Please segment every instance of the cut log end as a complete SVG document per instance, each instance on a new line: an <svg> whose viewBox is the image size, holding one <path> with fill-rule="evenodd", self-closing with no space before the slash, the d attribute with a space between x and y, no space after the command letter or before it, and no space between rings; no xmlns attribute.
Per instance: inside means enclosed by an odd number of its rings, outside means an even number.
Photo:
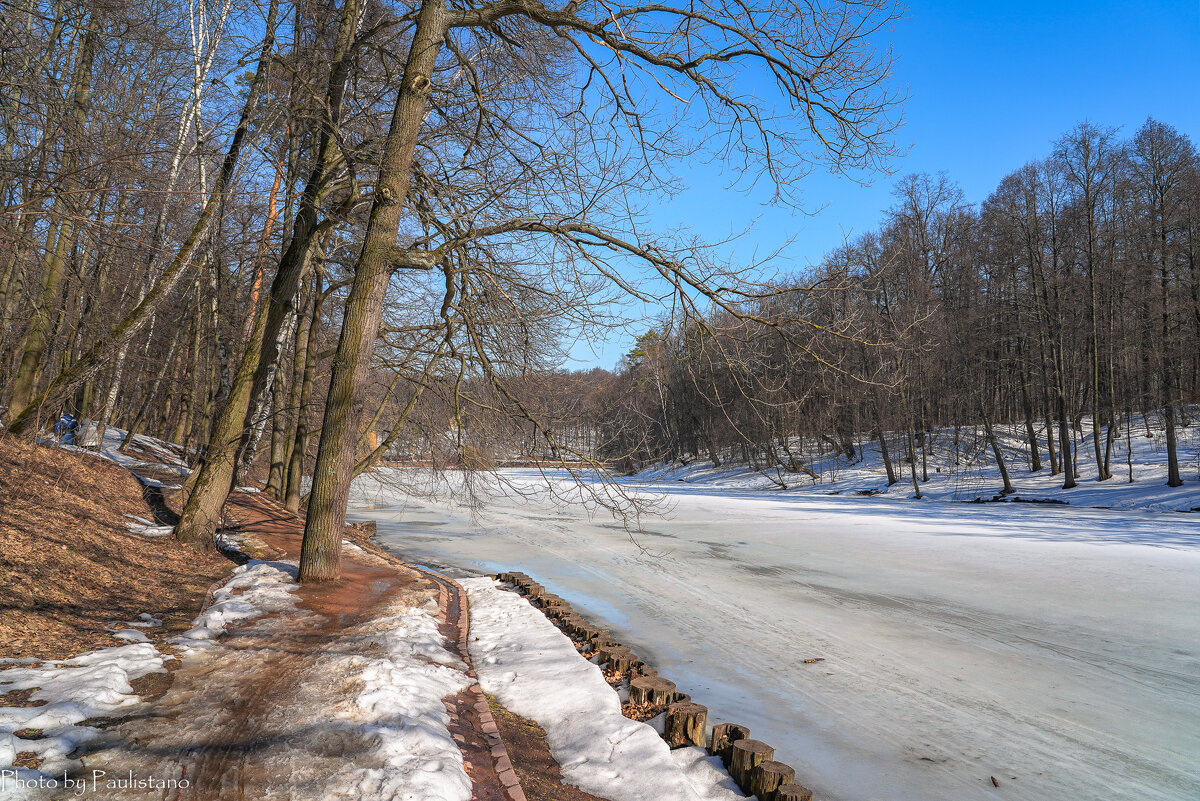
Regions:
<svg viewBox="0 0 1200 801"><path fill-rule="evenodd" d="M707 708L698 704L687 702L677 702L668 706L664 724L664 738L671 748L690 746L706 747L707 742L706 728L707 716Z"/></svg>
<svg viewBox="0 0 1200 801"><path fill-rule="evenodd" d="M776 790L774 801L812 801L813 797L812 791L801 785L792 783L783 785Z"/></svg>
<svg viewBox="0 0 1200 801"><path fill-rule="evenodd" d="M760 741L748 739L741 739L732 744L731 751L730 774L741 789L749 794L751 773L759 765L774 758L774 748Z"/></svg>
<svg viewBox="0 0 1200 801"><path fill-rule="evenodd" d="M748 738L750 734L749 728L735 723L722 723L713 727L711 744L709 748L710 755L719 756L727 768L730 763L733 743L739 740Z"/></svg>
<svg viewBox="0 0 1200 801"><path fill-rule="evenodd" d="M793 783L795 775L794 769L782 762L772 760L768 760L761 763L749 772L749 794L756 796L760 801L775 801L780 787Z"/></svg>

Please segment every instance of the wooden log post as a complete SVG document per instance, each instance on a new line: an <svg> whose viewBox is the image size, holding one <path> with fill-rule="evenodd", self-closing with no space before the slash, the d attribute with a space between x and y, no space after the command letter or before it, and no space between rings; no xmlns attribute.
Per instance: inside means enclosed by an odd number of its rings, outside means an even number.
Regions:
<svg viewBox="0 0 1200 801"><path fill-rule="evenodd" d="M580 639L589 642L594 641L607 632L601 629L592 625L585 620L580 618L575 630Z"/></svg>
<svg viewBox="0 0 1200 801"><path fill-rule="evenodd" d="M546 592L545 588L541 585L535 582L531 582L528 586L524 588L524 594L534 602Z"/></svg>
<svg viewBox="0 0 1200 801"><path fill-rule="evenodd" d="M632 652L625 646L617 645L615 646L606 646L599 651L600 662L607 665L608 669L617 672L623 672L628 670L628 666L635 658Z"/></svg>
<svg viewBox="0 0 1200 801"><path fill-rule="evenodd" d="M631 673L634 675L644 677L658 677L658 673L656 669L644 664L640 665L636 665Z"/></svg>
<svg viewBox="0 0 1200 801"><path fill-rule="evenodd" d="M775 801L780 787L785 785L792 784L795 774L794 769L782 762L771 760L766 760L750 771L748 793L755 796L761 801Z"/></svg>
<svg viewBox="0 0 1200 801"><path fill-rule="evenodd" d="M569 611L558 616L559 624L564 631L575 639L580 640L585 639L580 636L580 630L582 626L586 625L586 621L574 611Z"/></svg>
<svg viewBox="0 0 1200 801"><path fill-rule="evenodd" d="M749 728L735 723L721 723L712 728L712 743L709 749L710 755L719 756L727 768L730 764L732 756L732 746L734 742L749 738L750 734Z"/></svg>
<svg viewBox="0 0 1200 801"><path fill-rule="evenodd" d="M651 691L650 701L653 705L665 707L676 700L677 691L674 683L661 677L656 677Z"/></svg>
<svg viewBox="0 0 1200 801"><path fill-rule="evenodd" d="M618 673L625 674L630 672L633 664L638 661L637 657L627 648L614 651L610 654L610 659L608 663L609 669Z"/></svg>
<svg viewBox="0 0 1200 801"><path fill-rule="evenodd" d="M812 801L813 797L813 792L804 786L792 783L788 783L783 785L777 789L775 796L774 801Z"/></svg>
<svg viewBox="0 0 1200 801"><path fill-rule="evenodd" d="M631 678L629 686L629 700L631 704L644 706L650 704L653 688L657 677L636 676Z"/></svg>
<svg viewBox="0 0 1200 801"><path fill-rule="evenodd" d="M706 747L707 743L706 723L707 719L707 708L698 704L687 702L677 702L668 706L664 725L664 738L671 748L690 746Z"/></svg>
<svg viewBox="0 0 1200 801"><path fill-rule="evenodd" d="M595 643L595 651L599 656L599 662L602 664L608 661L610 652L617 649L623 649L626 647L611 638L606 638Z"/></svg>
<svg viewBox="0 0 1200 801"><path fill-rule="evenodd" d="M774 755L774 748L760 741L748 739L740 739L732 744L731 751L730 774L739 787L746 793L750 794L750 774L760 764L772 759Z"/></svg>
<svg viewBox="0 0 1200 801"><path fill-rule="evenodd" d="M621 644L606 634L602 634L593 641L593 646L596 653L598 653L607 647L615 647Z"/></svg>

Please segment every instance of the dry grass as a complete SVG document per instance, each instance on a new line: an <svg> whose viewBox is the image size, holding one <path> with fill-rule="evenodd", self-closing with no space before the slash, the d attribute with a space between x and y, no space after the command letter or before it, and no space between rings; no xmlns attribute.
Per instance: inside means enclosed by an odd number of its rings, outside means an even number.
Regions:
<svg viewBox="0 0 1200 801"><path fill-rule="evenodd" d="M190 550L169 538L153 539L128 531L126 513L153 520L155 514L143 497L140 483L122 468L97 457L24 442L0 434L0 657L63 658L87 650L119 644L106 629L118 621L135 620L142 611L164 620L164 628L145 630L151 638L182 630L198 612L209 586L230 572L232 564L221 555Z"/></svg>
<svg viewBox="0 0 1200 801"><path fill-rule="evenodd" d="M550 753L544 730L535 722L515 714L502 705L495 697L488 695L487 700L523 789L529 799L536 801L604 801L572 785L563 783L560 766Z"/></svg>

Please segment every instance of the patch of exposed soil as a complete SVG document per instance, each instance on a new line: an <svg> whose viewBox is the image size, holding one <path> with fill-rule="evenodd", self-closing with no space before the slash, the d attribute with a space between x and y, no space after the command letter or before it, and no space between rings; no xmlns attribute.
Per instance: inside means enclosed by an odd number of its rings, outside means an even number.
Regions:
<svg viewBox="0 0 1200 801"><path fill-rule="evenodd" d="M121 644L106 629L146 612L164 621L163 627L142 629L153 639L185 630L214 582L228 575L234 565L219 554L199 553L167 538L151 538L129 531L127 514L154 521L155 511L145 498L141 484L123 468L97 457L29 443L0 434L0 657L64 658L93 649Z"/></svg>
<svg viewBox="0 0 1200 801"><path fill-rule="evenodd" d="M369 654L377 647L373 618L394 606L419 606L436 599L436 588L420 574L366 554L354 554L343 561L341 580L300 587L297 612L264 617L228 630L219 649L201 659L189 660L159 686L134 688L158 696L134 713L104 726L105 735L74 754L85 762L79 777L100 769L113 776L134 775L189 780L191 788L183 797L193 801L290 800L352 797L360 769L382 769L370 729L330 723L325 711L346 703L359 690L345 678L346 660ZM279 558L298 558L301 526L298 518L259 494L234 494L225 511L250 544ZM90 798L118 801L161 799L160 791L118 788L90 794Z"/></svg>
<svg viewBox="0 0 1200 801"><path fill-rule="evenodd" d="M37 688L24 688L26 689L14 690L0 695L0 706L30 708L46 705L48 701L42 700L31 700L32 693L37 692Z"/></svg>
<svg viewBox="0 0 1200 801"><path fill-rule="evenodd" d="M526 796L533 801L605 801L571 785L563 783L559 764L552 756L546 741L545 732L535 722L515 714L503 706L489 694L487 700Z"/></svg>

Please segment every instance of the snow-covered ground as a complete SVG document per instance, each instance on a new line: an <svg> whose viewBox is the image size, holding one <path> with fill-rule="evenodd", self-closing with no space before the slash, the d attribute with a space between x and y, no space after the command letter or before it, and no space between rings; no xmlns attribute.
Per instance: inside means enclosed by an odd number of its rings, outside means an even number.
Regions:
<svg viewBox="0 0 1200 801"><path fill-rule="evenodd" d="M371 478L357 481L354 518L380 520L379 540L409 560L464 571L523 570L613 631L721 720L741 722L797 770L798 779L833 801L971 801L1001 794L1039 801L1074 801L1095 796L1180 801L1200 798L1200 520L1194 514L1107 510L1060 505L920 503L901 498L752 490L674 481L651 487L630 483L631 491L666 498L672 508L664 518L646 518L635 541L612 519L588 517L582 502L552 505L531 470L506 472L534 497L494 499L475 519L455 500L416 500Z"/></svg>
<svg viewBox="0 0 1200 801"><path fill-rule="evenodd" d="M699 747L671 751L654 727L623 717L618 694L606 683L599 668L577 653L572 642L524 598L500 589L490 578L464 579L471 611L470 653L483 690L497 697L507 709L537 722L546 732L548 746L559 764L565 781L610 801L740 801L744 799L716 758L709 758Z"/></svg>
<svg viewBox="0 0 1200 801"><path fill-rule="evenodd" d="M128 432L124 429L109 427L105 429L102 447L98 447L98 428L94 421L84 419L75 431L62 433L59 440L52 443L69 450L99 455L131 470L152 466L161 470L171 470L183 477L191 471L180 455L182 451L180 447L156 438L140 434L134 435L130 445L155 455L159 461L148 462L119 450ZM160 483L152 480L142 479L146 483L155 484Z"/></svg>
<svg viewBox="0 0 1200 801"><path fill-rule="evenodd" d="M1023 426L997 424L995 430L1015 492L1008 500L1051 500L1078 506L1166 511L1191 511L1200 507L1200 423L1177 429L1177 456L1185 485L1175 488L1167 487L1166 444L1161 420L1153 415L1148 422L1136 415L1130 428L1122 428L1114 439L1110 467L1112 478L1098 482L1089 418L1084 419L1077 443L1078 486L1064 491L1062 475L1050 475L1044 425L1035 427L1043 467L1036 473L1030 472L1030 456ZM646 482L680 482L730 490L763 490L818 494L867 494L910 499L914 494L902 438L891 438L889 449L898 481L890 487L877 439L856 438L856 457L850 460L843 454L797 454L813 475L775 467L759 471L732 461L717 468L707 459L656 465L641 472L636 479ZM992 451L985 444L982 430L964 427L956 434L948 429L934 431L930 438L930 454L923 470L918 449L918 473L928 473L928 481L921 481L922 496L928 501L992 501L1004 488ZM1106 431L1101 428L1102 448Z"/></svg>
<svg viewBox="0 0 1200 801"><path fill-rule="evenodd" d="M326 786L308 797L318 801L335 797L367 801L411 798L426 801L469 801L473 789L461 753L448 728L450 717L442 700L472 686L466 665L446 648L445 638L438 632L438 609L431 599L424 607L412 607L403 602L395 604L387 612L352 631L330 652L350 651L350 655L328 655L326 664L318 665L326 675L346 677L346 681L357 688L352 702L333 706L333 710L307 703L305 712L313 718L313 724L338 729L354 729L373 739L373 755L380 765L359 764L365 760L349 760L336 780L326 779ZM365 642L373 655L364 656L361 649L344 646Z"/></svg>
<svg viewBox="0 0 1200 801"><path fill-rule="evenodd" d="M3 661L14 666L0 670L0 693L33 689L31 700L45 702L41 707L0 707L0 800L40 797L44 791L61 790L64 776L79 765L68 754L100 734L98 729L80 724L89 719L123 714L142 703L128 682L151 673L166 672L165 661L177 655L183 658L213 647L218 637L233 623L292 608L295 603L293 574L286 565L254 561L238 567L231 578L214 593L214 603L194 621L192 628L168 641L174 648L164 654L138 629L162 623L146 613L113 633L115 638L135 643L96 650L70 659L44 663L29 659ZM13 768L14 759L21 752L33 754L42 761L38 769ZM17 737L16 732L38 732L36 739Z"/></svg>

